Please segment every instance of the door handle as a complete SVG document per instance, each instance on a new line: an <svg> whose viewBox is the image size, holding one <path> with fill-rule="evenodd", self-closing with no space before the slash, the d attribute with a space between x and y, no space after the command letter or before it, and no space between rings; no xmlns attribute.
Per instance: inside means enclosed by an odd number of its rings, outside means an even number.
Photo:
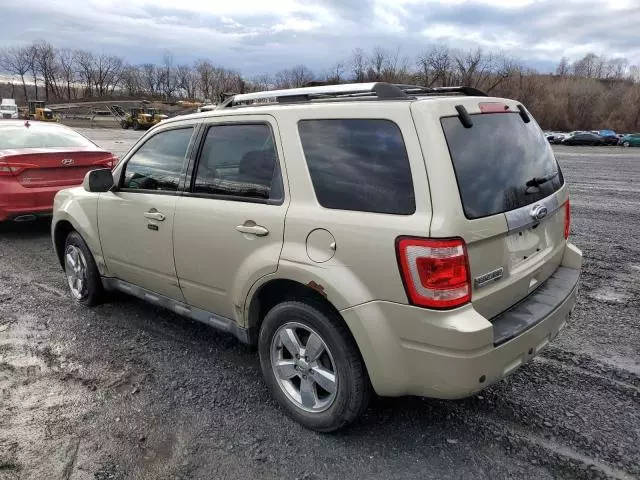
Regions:
<svg viewBox="0 0 640 480"><path fill-rule="evenodd" d="M144 215L146 218L158 221L164 221L166 217L165 215L158 211L154 209L152 209L144 213Z"/></svg>
<svg viewBox="0 0 640 480"><path fill-rule="evenodd" d="M253 222L246 222L245 224L236 226L236 230L242 233L255 235L260 237L268 235L269 232L267 228L263 227L264 226L257 225Z"/></svg>

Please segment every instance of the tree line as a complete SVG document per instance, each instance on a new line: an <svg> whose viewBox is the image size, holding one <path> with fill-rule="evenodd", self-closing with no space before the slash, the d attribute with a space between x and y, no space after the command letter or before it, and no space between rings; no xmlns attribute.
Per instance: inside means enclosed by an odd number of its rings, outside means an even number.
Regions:
<svg viewBox="0 0 640 480"><path fill-rule="evenodd" d="M468 85L484 90L490 95L514 98L526 104L544 128L564 130L612 128L621 131L640 131L640 67L629 63L626 58L608 58L591 53L573 62L566 58L561 58L554 73L541 73L510 57L480 49L460 50L441 45L430 45L414 58L407 57L400 49L375 48L370 51L355 49L349 57L336 62L327 70L314 72L302 63L277 72L245 78L239 71L227 68L207 59L201 59L189 64L177 61L168 51L160 62L131 65L119 56L53 47L47 40L29 44L0 49L0 70L17 79L3 86L3 96L8 94L22 103L27 99L41 99L51 102L78 101L111 98L145 98L171 101L179 99L216 101L226 92L241 93L266 89L299 87L314 82L332 83L381 81L414 84L430 87Z"/></svg>

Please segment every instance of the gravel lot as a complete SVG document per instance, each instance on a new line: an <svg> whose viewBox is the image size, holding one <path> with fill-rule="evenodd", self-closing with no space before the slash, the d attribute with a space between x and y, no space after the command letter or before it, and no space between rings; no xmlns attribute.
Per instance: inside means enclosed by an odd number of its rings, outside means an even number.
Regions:
<svg viewBox="0 0 640 480"><path fill-rule="evenodd" d="M556 147L556 151L571 188L573 211L573 241L584 251L585 261L579 303L567 328L542 355L499 384L468 400L447 402L420 398L376 399L360 422L334 436L310 433L285 417L268 395L260 374L256 352L226 335L122 295L93 310L78 307L70 300L60 268L52 254L47 223L0 226L0 479L203 479L222 478L353 479L640 478L640 153L640 149ZM122 155L139 133L116 130L82 130L98 143Z"/></svg>

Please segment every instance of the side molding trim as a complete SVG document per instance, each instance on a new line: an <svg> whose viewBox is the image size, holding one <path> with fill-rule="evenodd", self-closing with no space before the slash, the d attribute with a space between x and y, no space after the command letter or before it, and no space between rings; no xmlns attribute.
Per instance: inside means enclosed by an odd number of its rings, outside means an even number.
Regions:
<svg viewBox="0 0 640 480"><path fill-rule="evenodd" d="M116 290L139 298L145 301L172 311L180 315L208 325L222 332L229 333L233 335L243 343L248 344L250 343L249 331L239 326L234 320L214 314L152 292L140 287L113 277L102 277L102 282L105 289L110 290Z"/></svg>

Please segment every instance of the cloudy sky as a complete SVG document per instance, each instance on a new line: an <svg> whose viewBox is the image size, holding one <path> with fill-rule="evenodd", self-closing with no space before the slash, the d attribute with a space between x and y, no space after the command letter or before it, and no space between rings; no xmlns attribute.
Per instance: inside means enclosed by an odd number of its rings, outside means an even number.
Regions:
<svg viewBox="0 0 640 480"><path fill-rule="evenodd" d="M255 75L302 63L317 72L329 67L338 59L348 58L354 48L360 47L368 51L378 45L402 52L412 58L431 44L443 44L457 48L482 47L487 50L501 51L537 68L551 69L563 55L576 59L590 51L610 57L623 56L640 65L640 0L264 0L3 0L1 8L0 47L46 39L58 47L81 48L120 55L132 63L161 62L163 51L170 50L178 61L192 61L198 58L209 58L221 65L239 70L246 75Z"/></svg>

